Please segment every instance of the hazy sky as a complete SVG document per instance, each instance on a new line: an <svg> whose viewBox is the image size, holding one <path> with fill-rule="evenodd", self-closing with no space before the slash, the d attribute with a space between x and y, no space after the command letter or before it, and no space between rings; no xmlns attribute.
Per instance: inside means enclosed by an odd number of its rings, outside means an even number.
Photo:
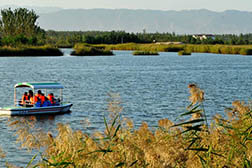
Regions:
<svg viewBox="0 0 252 168"><path fill-rule="evenodd" d="M29 6L46 6L66 8L108 8L113 9L118 8L141 9L147 9L170 10L194 9L202 9L202 8L211 10L216 11L222 11L232 9L247 11L252 11L252 0L0 0L0 6L6 5L10 5L10 4L14 5Z"/></svg>

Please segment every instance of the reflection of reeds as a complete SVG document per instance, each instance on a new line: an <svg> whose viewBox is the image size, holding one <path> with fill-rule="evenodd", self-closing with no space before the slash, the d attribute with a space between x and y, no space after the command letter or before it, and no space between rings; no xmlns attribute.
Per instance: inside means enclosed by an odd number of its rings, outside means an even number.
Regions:
<svg viewBox="0 0 252 168"><path fill-rule="evenodd" d="M110 94L108 109L111 115L109 120L104 116L105 132L94 132L91 136L79 130L73 131L69 125L63 124L58 124L58 134L46 133L41 132L35 133L32 129L34 122L22 121L13 122L11 125L17 129L18 140L28 149L35 148L42 150L42 161L36 164L40 167L124 167L222 167L251 167L252 155L252 125L251 106L239 101L235 101L232 108L229 109L230 119L223 118L217 114L214 118L216 121L211 123L209 127L207 125L206 116L203 105L204 99L204 92L195 84L188 85L191 95L189 99L191 103L186 112L180 115L186 117L187 121L176 124L167 119L160 120L156 129L150 129L146 123L143 123L138 129L134 128L133 122L128 119L122 119L120 114L123 109L120 102L120 96L116 94Z"/></svg>
<svg viewBox="0 0 252 168"><path fill-rule="evenodd" d="M0 158L3 158L1 159L5 158L6 155L4 151L0 148Z"/></svg>
<svg viewBox="0 0 252 168"><path fill-rule="evenodd" d="M191 52L189 52L182 50L183 51L179 51L178 54L178 55L182 56L183 55L191 55Z"/></svg>

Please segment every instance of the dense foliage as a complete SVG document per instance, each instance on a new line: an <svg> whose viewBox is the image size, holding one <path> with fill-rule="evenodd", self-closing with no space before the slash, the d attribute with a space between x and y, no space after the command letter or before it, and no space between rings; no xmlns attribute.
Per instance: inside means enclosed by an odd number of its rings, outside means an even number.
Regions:
<svg viewBox="0 0 252 168"><path fill-rule="evenodd" d="M113 31L109 32L95 31L88 31L84 32L80 31L55 31L51 30L46 32L47 38L46 43L52 44L63 47L72 47L76 43L102 44L108 44L131 43L129 42L138 43L142 43L165 42L181 42L187 44L218 44L235 45L239 45L252 44L252 34L246 34L234 35L230 34L222 35L215 35L214 34L215 38L209 38L201 40L193 37L193 35L181 35L173 33L128 33L124 31Z"/></svg>
<svg viewBox="0 0 252 168"><path fill-rule="evenodd" d="M39 16L33 11L34 10L30 11L28 9L24 8L18 8L13 10L9 9L5 9L1 10L0 30L1 34L1 41L2 45L7 45L16 46L22 44L36 45L39 43L44 43L43 41L45 37L45 31L40 28L36 23Z"/></svg>

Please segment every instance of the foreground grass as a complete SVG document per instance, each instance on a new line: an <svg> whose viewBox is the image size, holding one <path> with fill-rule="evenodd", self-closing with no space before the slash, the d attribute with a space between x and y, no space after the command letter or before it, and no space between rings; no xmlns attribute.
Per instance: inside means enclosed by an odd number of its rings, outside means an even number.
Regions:
<svg viewBox="0 0 252 168"><path fill-rule="evenodd" d="M27 46L11 47L5 46L0 48L0 57L15 56L62 56L63 54L59 49L51 46L45 45L47 46Z"/></svg>
<svg viewBox="0 0 252 168"><path fill-rule="evenodd" d="M186 51L190 53L194 52L199 53L205 53L226 54L233 54L248 55L252 55L252 45L201 45L181 44L168 44L170 45L162 44L153 44L155 43L149 44L128 43L124 43L126 44L108 45L96 45L104 47L109 50L129 50L144 51L165 52L178 52L183 50Z"/></svg>
<svg viewBox="0 0 252 168"><path fill-rule="evenodd" d="M31 118L31 122L23 118L15 121L10 124L17 131L18 139L22 146L30 150L35 149L39 150L41 154L41 161L33 164L40 167L67 167L71 168L78 167L99 167L103 168L110 167L152 167L150 168L171 167L248 167L252 167L252 106L239 101L233 102L233 106L229 109L228 116L224 118L218 115L216 115L211 123L207 120L204 108L204 92L194 84L190 84L189 87L191 95L189 99L191 103L180 117L186 116L187 121L176 124L167 119L158 120L158 126L154 129L148 127L147 123L143 123L140 128L135 128L133 122L129 119L121 118L120 114L123 109L120 104L120 98L116 95L112 95L108 108L110 115L109 122L104 116L105 132L95 132L91 135L79 130L73 131L69 125L62 124L58 124L58 135L53 135L52 133L38 132L31 129L31 126L36 123L35 119Z"/></svg>
<svg viewBox="0 0 252 168"><path fill-rule="evenodd" d="M112 54L114 53L109 50L103 48L105 47L98 47L86 44L83 44L79 43L75 45L73 49L75 50L71 53L71 55L78 56L103 56L114 55Z"/></svg>

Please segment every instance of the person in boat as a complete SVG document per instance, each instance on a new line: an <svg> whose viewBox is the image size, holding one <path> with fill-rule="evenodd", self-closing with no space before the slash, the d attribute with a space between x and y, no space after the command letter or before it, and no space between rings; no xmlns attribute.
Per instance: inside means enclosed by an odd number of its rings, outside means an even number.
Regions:
<svg viewBox="0 0 252 168"><path fill-rule="evenodd" d="M42 107L52 106L51 102L49 101L47 97L45 97L45 99L42 105Z"/></svg>
<svg viewBox="0 0 252 168"><path fill-rule="evenodd" d="M46 98L42 92L39 97L41 102L41 104L42 106Z"/></svg>
<svg viewBox="0 0 252 168"><path fill-rule="evenodd" d="M31 90L29 90L28 95L29 104L34 104L35 102L33 94L33 91Z"/></svg>
<svg viewBox="0 0 252 168"><path fill-rule="evenodd" d="M42 106L40 98L37 97L36 100L35 105L34 103L35 107L41 107Z"/></svg>
<svg viewBox="0 0 252 168"><path fill-rule="evenodd" d="M35 105L36 107L40 107L41 105L41 101L39 97L35 95L34 97L33 92L32 90L29 90L28 98L31 106Z"/></svg>
<svg viewBox="0 0 252 168"><path fill-rule="evenodd" d="M28 93L26 92L25 91L22 97L20 105L23 106L25 106L26 102L27 104L29 100L28 97Z"/></svg>
<svg viewBox="0 0 252 168"><path fill-rule="evenodd" d="M56 101L56 100L53 93L48 94L48 98L47 96L48 99L51 103L51 105L55 105Z"/></svg>
<svg viewBox="0 0 252 168"><path fill-rule="evenodd" d="M38 89L37 94L35 94L35 98L36 97L41 99L42 93L40 89L39 91Z"/></svg>

